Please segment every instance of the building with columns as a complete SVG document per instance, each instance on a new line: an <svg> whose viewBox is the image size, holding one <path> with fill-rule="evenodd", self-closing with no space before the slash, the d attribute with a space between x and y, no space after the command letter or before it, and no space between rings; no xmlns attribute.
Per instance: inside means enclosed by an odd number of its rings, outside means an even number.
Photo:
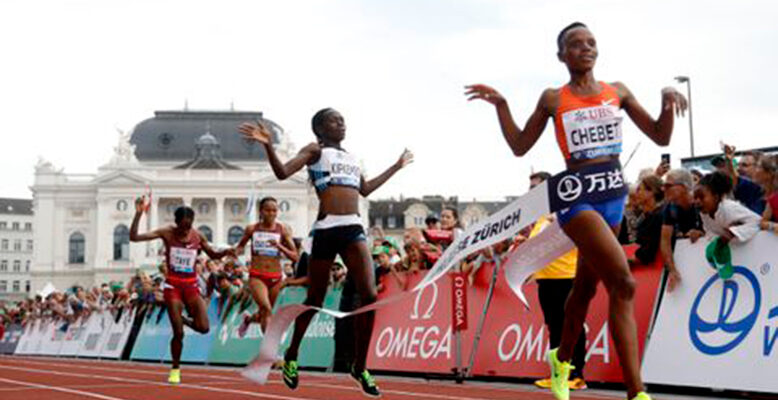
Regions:
<svg viewBox="0 0 778 400"><path fill-rule="evenodd" d="M42 159L36 164L33 192L35 247L31 271L32 293L37 292L49 281L61 290L76 284L89 286L114 280L126 282L138 268L154 270L161 260L161 241L129 244L129 229L134 213L134 198L151 193L150 211L141 219L141 232L172 223L174 210L182 204L190 205L196 212L194 226L218 247L233 244L242 236L244 227L251 221L257 221L258 203L263 196L274 196L279 202L279 220L289 226L296 237L306 236L316 217L318 201L304 170L282 182L277 180L271 171L263 148L256 143L244 140L236 129L242 122L261 121L272 129L275 147L284 161L296 153L282 127L257 112L183 110L179 111L157 111L154 116L137 124L131 134L120 132L118 143L109 162L88 175L69 174ZM363 200L361 216L367 216L368 202Z"/></svg>

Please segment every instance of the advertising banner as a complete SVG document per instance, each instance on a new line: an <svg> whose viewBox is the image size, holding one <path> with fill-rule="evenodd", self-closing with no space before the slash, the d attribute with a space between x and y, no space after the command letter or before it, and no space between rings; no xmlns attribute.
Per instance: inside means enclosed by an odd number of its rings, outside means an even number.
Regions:
<svg viewBox="0 0 778 400"><path fill-rule="evenodd" d="M113 317L110 311L100 311L92 314L85 324L85 330L83 334L84 338L78 351L78 356L83 357L99 357L104 335L107 335L113 322Z"/></svg>
<svg viewBox="0 0 778 400"><path fill-rule="evenodd" d="M455 275L449 274L412 296L386 308L378 309L368 361L368 367L378 370L451 373L454 366L454 356L452 335L453 323L457 319L449 304L456 304L452 298ZM548 333L537 297L537 284L531 283L523 286L529 305L527 309L509 286L504 274L499 274L490 306L488 310L472 372L475 376L530 377L545 377L549 371L544 357L548 347ZM591 304L586 324L587 334L587 362L585 376L587 380L606 382L622 382L620 365L608 329L608 303L606 290L601 284ZM635 299L635 311L641 355L653 314L663 267L658 263L650 266L636 266L632 271L638 284ZM473 284L467 286L467 325L470 329L462 333L462 352L465 359L469 359L476 328L485 304L493 266L485 263L474 276ZM386 289L379 297L392 296L401 290L393 279L384 279ZM410 288L424 277L420 275L411 276Z"/></svg>
<svg viewBox="0 0 778 400"><path fill-rule="evenodd" d="M246 364L258 354L263 337L259 324L252 324L243 338L239 337L237 331L242 321L243 311L237 306L230 310L224 323L219 326L217 336L213 342L208 359L209 363ZM312 320L306 332L305 337L300 347L298 362L300 366L325 368L331 365L334 354L334 317L319 312ZM307 289L303 287L288 287L283 290L276 301L274 309L291 304L300 304L305 300ZM341 289L330 289L325 298L324 307L337 309L340 303ZM282 336L281 349L287 348L291 339L292 327ZM250 306L244 311L251 313L256 312L256 306L252 301Z"/></svg>
<svg viewBox="0 0 778 400"><path fill-rule="evenodd" d="M17 323L13 323L8 325L5 330L3 334L0 338L0 354L14 354L23 332L21 325Z"/></svg>
<svg viewBox="0 0 778 400"><path fill-rule="evenodd" d="M114 317L114 321L103 336L102 339L100 355L101 358L111 358L116 359L120 358L128 339L135 316L135 309L125 309L118 317Z"/></svg>
<svg viewBox="0 0 778 400"><path fill-rule="evenodd" d="M675 253L675 261L682 278L681 285L670 293L665 293L652 334L643 366L644 378L647 382L672 385L768 392L778 392L778 300L778 237L772 233L762 232L743 245L731 245L734 274L731 279L722 280L706 261L704 255L707 242L704 238L693 244L686 240L678 242Z"/></svg>

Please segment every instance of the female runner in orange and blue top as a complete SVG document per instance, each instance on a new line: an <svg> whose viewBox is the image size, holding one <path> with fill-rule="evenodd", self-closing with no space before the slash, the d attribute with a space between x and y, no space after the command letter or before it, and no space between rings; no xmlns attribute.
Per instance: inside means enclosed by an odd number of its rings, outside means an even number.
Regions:
<svg viewBox="0 0 778 400"><path fill-rule="evenodd" d="M660 146L668 146L673 129L674 113L683 113L687 106L686 99L673 88L662 89L662 110L658 120L654 120L643 108L623 83L617 82L610 84L595 80L593 70L598 52L595 38L584 24L576 22L563 29L557 39L559 60L565 63L570 74L570 82L561 88L545 90L522 131L514 122L505 98L493 88L479 84L465 87L469 100L480 99L495 105L503 134L515 156L523 156L531 149L545 128L549 118L553 118L559 144L565 158L568 170L576 170L596 164L608 163L618 159L621 149L621 124L620 109L624 109L639 129ZM566 304L564 323L560 347L550 351L548 357L552 372L552 391L557 399L569 399L568 377L573 350L584 323L590 301L595 295L598 282L602 281L609 293L609 324L621 364L629 399L648 400L640 375L637 336L633 308L635 282L630 272L627 259L615 236L620 225L625 199L622 197L594 203L580 202L558 213L563 229L579 249L579 259L573 288Z"/></svg>
<svg viewBox="0 0 778 400"><path fill-rule="evenodd" d="M244 336L251 322L260 322L263 332L267 327L274 303L284 284L281 258L286 257L296 264L298 257L294 243L288 231L282 224L277 222L278 209L277 200L272 197L266 197L260 200L259 211L260 219L258 223L247 226L241 239L236 247L235 254L242 254L244 246L251 240L251 262L249 272L249 288L253 298L258 307L258 312L252 315L245 315L244 320L238 331L240 337Z"/></svg>

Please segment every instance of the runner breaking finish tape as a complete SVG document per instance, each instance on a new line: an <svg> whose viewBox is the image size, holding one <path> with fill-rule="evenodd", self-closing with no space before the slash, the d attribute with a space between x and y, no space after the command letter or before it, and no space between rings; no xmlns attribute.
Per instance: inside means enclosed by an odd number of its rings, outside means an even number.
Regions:
<svg viewBox="0 0 778 400"><path fill-rule="evenodd" d="M504 97L493 88L480 84L466 86L466 94L470 100L483 100L495 106L503 135L514 155L523 156L532 148L545 128L549 119L553 118L557 141L566 161L568 172L575 174L566 176L560 183L557 191L560 198L573 201L571 206L560 211L558 217L563 230L577 246L580 254L574 285L566 306L561 345L547 354L552 374L552 391L557 399L569 399L568 379L571 367L570 362L575 344L583 327L589 303L595 294L598 282L602 281L609 293L610 326L622 367L628 398L635 400L649 400L640 377L636 328L633 311L634 282L625 255L616 238L624 208L626 190L598 199L582 199L581 192L591 190L591 185L609 186L609 179L620 179L621 174L592 175L589 185L577 176L581 171L607 165L617 169L622 146L622 118L619 111L623 108L639 129L657 144L663 146L669 144L673 128L674 113L683 113L687 106L686 99L673 88L662 89L662 110L658 120L654 120L641 106L626 86L620 82L608 83L595 80L593 70L598 54L597 44L593 35L584 24L577 22L564 28L557 37L558 59L566 65L570 75L569 83L559 88L545 90L522 130L516 125Z"/></svg>

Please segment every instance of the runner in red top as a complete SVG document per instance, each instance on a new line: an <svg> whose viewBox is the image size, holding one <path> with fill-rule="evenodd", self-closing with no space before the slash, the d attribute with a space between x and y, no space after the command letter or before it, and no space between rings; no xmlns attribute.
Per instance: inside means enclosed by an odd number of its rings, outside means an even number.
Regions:
<svg viewBox="0 0 778 400"><path fill-rule="evenodd" d="M260 202L259 208L260 221L246 227L243 236L236 246L235 253L242 254L245 245L251 240L251 258L249 286L253 298L259 308L257 313L244 315L244 320L238 331L240 337L244 336L250 324L254 322L259 322L264 333L268 323L274 303L284 284L281 260L283 256L295 263L299 260L293 240L284 226L276 221L278 210L277 200L272 197L265 197Z"/></svg>
<svg viewBox="0 0 778 400"><path fill-rule="evenodd" d="M673 88L662 89L662 110L657 120L653 119L622 82L606 83L595 79L593 71L598 54L597 41L586 25L576 22L564 28L557 37L558 60L565 64L570 76L569 82L561 88L551 88L544 91L523 129L515 123L505 98L493 88L481 84L466 86L466 94L470 100L483 100L495 106L504 137L515 156L523 156L531 149L545 129L549 119L554 120L559 145L569 170L579 170L587 166L617 162L622 147L620 110L624 110L641 131L660 146L668 146L673 129L674 115L683 113L688 105L686 99ZM549 351L549 362L552 368L552 391L557 399L569 399L568 377L573 350L583 326L590 301L594 297L598 283L602 281L609 294L610 327L621 365L629 399L648 400L640 375L636 326L633 311L635 281L630 272L626 256L616 238L620 225L624 204L623 197L599 202L580 202L558 213L560 225L579 249L577 272L566 306L560 348Z"/></svg>
<svg viewBox="0 0 778 400"><path fill-rule="evenodd" d="M171 343L172 368L167 382L174 384L180 383L180 359L182 350L185 325L197 332L204 334L209 331L209 323L207 313L207 306L200 295L195 264L201 249L212 259L219 259L229 254L234 255L231 249L223 251L214 251L203 236L192 227L194 212L190 207L182 206L175 210L175 225L161 228L142 234L138 234L138 224L146 206L145 195L136 200L136 211L130 230L130 241L135 242L162 239L165 246L165 259L167 267L164 286L164 297L173 332ZM184 307L191 318L181 315Z"/></svg>

